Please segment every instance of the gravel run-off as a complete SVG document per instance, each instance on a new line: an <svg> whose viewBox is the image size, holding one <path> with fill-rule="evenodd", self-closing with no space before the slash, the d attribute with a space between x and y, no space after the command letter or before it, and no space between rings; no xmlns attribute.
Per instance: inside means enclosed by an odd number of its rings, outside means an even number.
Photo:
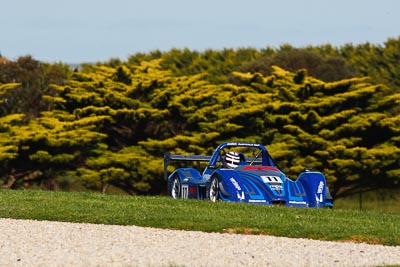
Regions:
<svg viewBox="0 0 400 267"><path fill-rule="evenodd" d="M375 266L400 265L400 246L371 245L362 243L335 242L268 236L210 233L206 233L195 231L182 231L126 226L72 223L44 221L0 219L0 266L72 266L76 267L85 266L146 266L191 266L297 266Z"/></svg>

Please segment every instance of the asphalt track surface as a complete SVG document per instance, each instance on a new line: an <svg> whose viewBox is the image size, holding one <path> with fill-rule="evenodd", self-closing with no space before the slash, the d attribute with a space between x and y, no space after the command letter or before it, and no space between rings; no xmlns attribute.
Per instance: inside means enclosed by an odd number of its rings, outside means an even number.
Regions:
<svg viewBox="0 0 400 267"><path fill-rule="evenodd" d="M400 246L393 246L371 245L360 243L335 242L267 236L210 233L156 229L131 226L102 225L28 220L0 219L0 266L72 266L76 267L85 266L143 266L147 267L166 266L186 266L190 267L203 266L297 266L352 266L375 266L400 265Z"/></svg>

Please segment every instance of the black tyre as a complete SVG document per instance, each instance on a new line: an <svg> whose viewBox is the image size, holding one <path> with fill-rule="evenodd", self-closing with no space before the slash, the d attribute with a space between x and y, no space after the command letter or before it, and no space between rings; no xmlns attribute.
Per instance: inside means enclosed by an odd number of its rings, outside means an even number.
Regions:
<svg viewBox="0 0 400 267"><path fill-rule="evenodd" d="M181 185L179 177L175 176L172 182L171 193L171 197L175 199L180 198L181 196Z"/></svg>
<svg viewBox="0 0 400 267"><path fill-rule="evenodd" d="M215 202L220 199L219 195L220 191L219 185L219 181L217 177L215 176L213 176L210 181L209 196L208 195L209 199L213 202Z"/></svg>

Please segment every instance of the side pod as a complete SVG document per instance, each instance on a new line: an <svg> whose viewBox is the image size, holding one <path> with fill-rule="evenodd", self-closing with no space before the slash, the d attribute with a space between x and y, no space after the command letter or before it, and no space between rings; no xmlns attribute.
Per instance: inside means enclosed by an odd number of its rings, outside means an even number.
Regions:
<svg viewBox="0 0 400 267"><path fill-rule="evenodd" d="M326 197L326 179L322 173L313 171L306 170L300 174L296 182L300 182L303 186L306 192L308 200L309 207L316 207L318 208L325 207Z"/></svg>

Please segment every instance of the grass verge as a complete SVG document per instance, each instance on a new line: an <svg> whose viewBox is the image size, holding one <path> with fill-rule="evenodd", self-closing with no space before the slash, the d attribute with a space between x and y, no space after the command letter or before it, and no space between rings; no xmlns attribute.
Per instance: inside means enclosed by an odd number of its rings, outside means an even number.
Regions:
<svg viewBox="0 0 400 267"><path fill-rule="evenodd" d="M157 197L106 195L93 193L55 192L26 190L0 190L0 218L28 219L86 223L125 225L130 225L185 230L195 230L209 232L257 234L338 241L364 242L373 244L400 245L400 214L383 212L371 211L339 210L298 208L219 202L214 204L208 201L186 200L175 200L168 197Z"/></svg>

